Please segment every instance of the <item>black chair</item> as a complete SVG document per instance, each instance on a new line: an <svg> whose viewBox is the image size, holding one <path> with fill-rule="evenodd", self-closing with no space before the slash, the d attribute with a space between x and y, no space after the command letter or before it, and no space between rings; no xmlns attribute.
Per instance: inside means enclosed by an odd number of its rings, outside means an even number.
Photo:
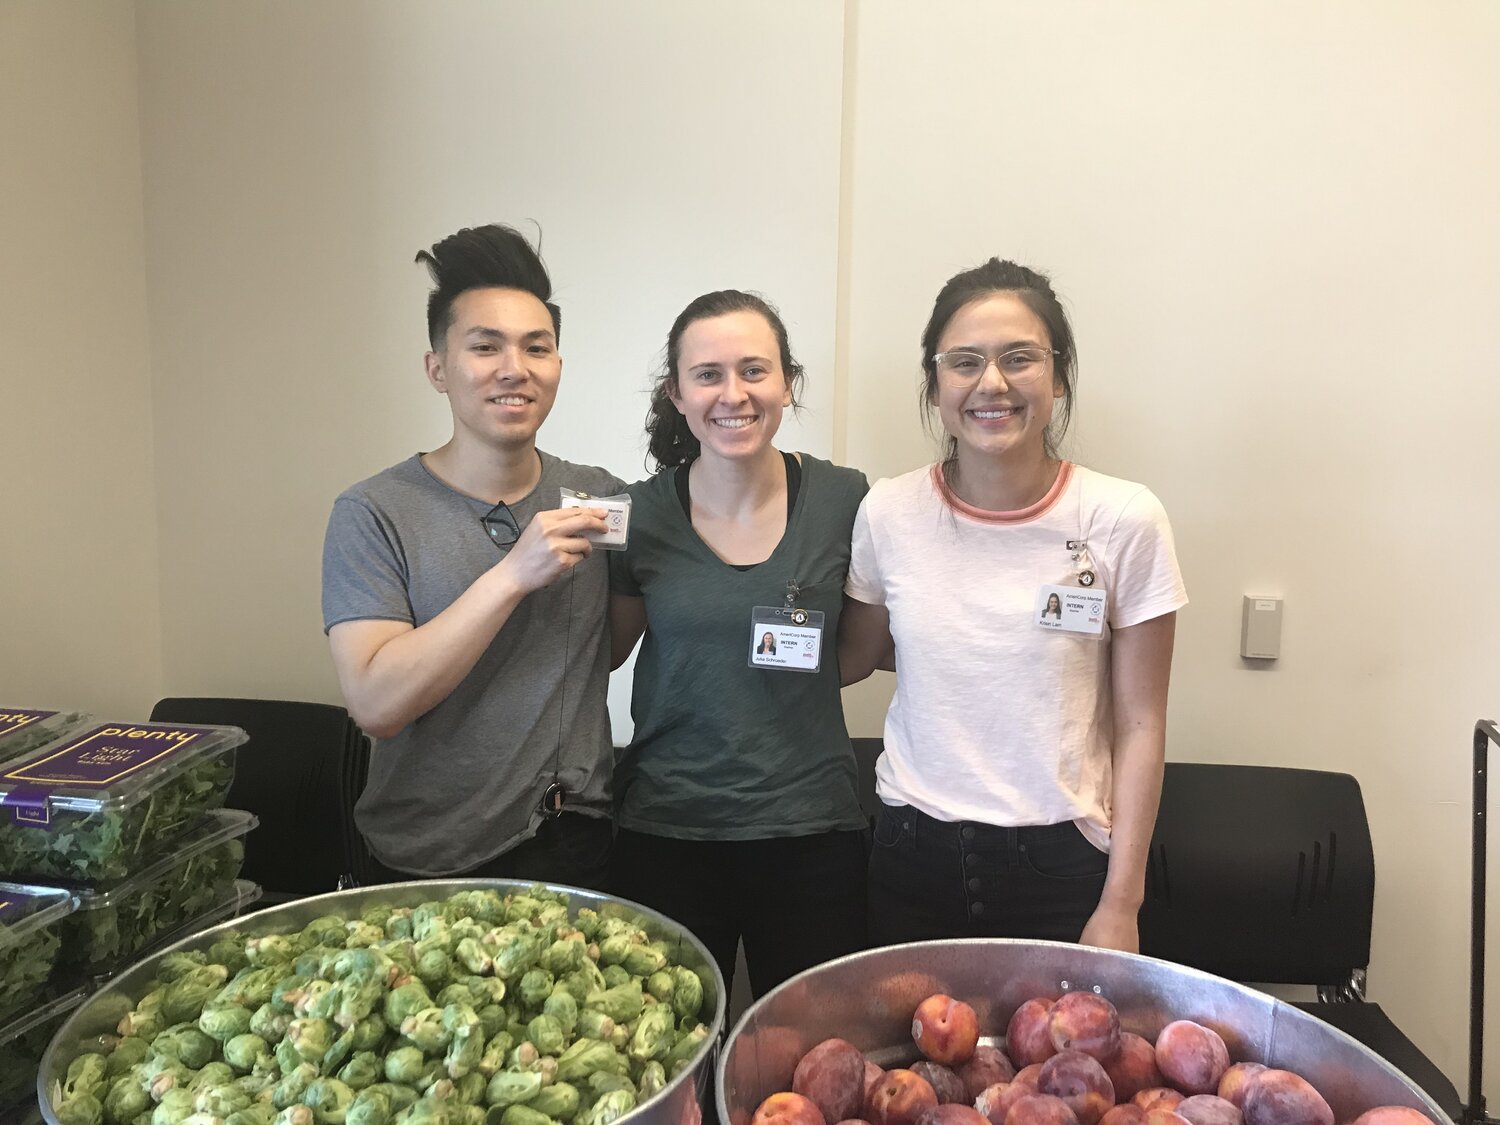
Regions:
<svg viewBox="0 0 1500 1125"><path fill-rule="evenodd" d="M1455 1086L1396 1026L1378 1005L1365 999L1375 880L1373 849L1359 784L1349 775L1304 769L1172 762L1166 765L1161 807L1148 861L1146 895L1140 918L1141 952L1240 981L1317 986L1318 1000L1295 1005L1344 1031L1404 1072L1457 1121L1463 1110Z"/></svg>
<svg viewBox="0 0 1500 1125"><path fill-rule="evenodd" d="M264 906L368 882L368 853L353 821L352 806L363 788L368 767L369 741L343 708L319 703L248 699L170 698L159 701L151 713L152 721L239 726L250 736L238 752L234 780L226 802L229 807L251 811L261 823L247 838L243 876L262 885Z"/></svg>

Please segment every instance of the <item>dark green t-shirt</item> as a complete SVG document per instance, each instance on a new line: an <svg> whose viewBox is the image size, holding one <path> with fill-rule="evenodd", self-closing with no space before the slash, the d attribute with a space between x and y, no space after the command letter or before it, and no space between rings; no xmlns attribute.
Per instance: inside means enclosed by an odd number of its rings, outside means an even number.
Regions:
<svg viewBox="0 0 1500 1125"><path fill-rule="evenodd" d="M721 561L696 534L678 500L672 468L633 486L629 548L610 557L611 591L644 598L647 626L635 667L632 707L635 733L616 765L617 822L626 829L678 838L737 840L803 835L865 826L856 792L856 771L841 705L836 640L855 513L869 486L862 473L803 454L801 487L784 535L767 561L743 571ZM801 587L796 605L825 614L820 669L815 674L749 666L753 608L783 606L789 580Z"/></svg>

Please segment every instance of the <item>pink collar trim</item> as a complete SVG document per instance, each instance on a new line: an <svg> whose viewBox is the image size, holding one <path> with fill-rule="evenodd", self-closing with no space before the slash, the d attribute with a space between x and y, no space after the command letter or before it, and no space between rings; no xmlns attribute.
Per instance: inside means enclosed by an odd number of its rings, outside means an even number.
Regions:
<svg viewBox="0 0 1500 1125"><path fill-rule="evenodd" d="M1033 520L1045 514L1054 506L1065 490L1071 478L1073 467L1072 462L1062 461L1056 478L1046 494L1039 500L1026 508L1010 511L990 511L973 506L960 499L948 485L940 463L933 463L930 472L933 485L946 504L955 512L978 521L995 524L1016 524Z"/></svg>

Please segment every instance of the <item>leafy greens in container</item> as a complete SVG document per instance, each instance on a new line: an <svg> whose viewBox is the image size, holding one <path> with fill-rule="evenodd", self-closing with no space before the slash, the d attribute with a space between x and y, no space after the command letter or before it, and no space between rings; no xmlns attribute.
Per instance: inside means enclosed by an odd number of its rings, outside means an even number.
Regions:
<svg viewBox="0 0 1500 1125"><path fill-rule="evenodd" d="M62 949L58 959L58 971L69 979L109 975L126 966L138 953L170 931L186 926L224 900L231 892L244 860L244 838L259 822L251 813L222 809L211 813L150 867L104 891L78 891L78 910L61 923Z"/></svg>
<svg viewBox="0 0 1500 1125"><path fill-rule="evenodd" d="M95 723L94 717L82 711L55 711L0 707L0 763L7 763L34 749Z"/></svg>
<svg viewBox="0 0 1500 1125"><path fill-rule="evenodd" d="M60 948L60 928L78 904L70 891L52 888L0 882L0 1021L31 1003L52 973Z"/></svg>
<svg viewBox="0 0 1500 1125"><path fill-rule="evenodd" d="M0 765L0 871L14 878L59 879L94 885L121 880L139 869L153 847L169 843L210 809L222 807L233 777L233 750L248 738L240 728L143 723L98 726L53 742Z"/></svg>

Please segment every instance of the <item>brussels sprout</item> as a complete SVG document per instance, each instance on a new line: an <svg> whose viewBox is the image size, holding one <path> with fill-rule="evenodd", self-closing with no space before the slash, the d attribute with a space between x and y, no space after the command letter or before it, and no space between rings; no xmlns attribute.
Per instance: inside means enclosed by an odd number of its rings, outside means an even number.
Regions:
<svg viewBox="0 0 1500 1125"><path fill-rule="evenodd" d="M553 990L554 980L552 974L543 969L535 968L526 972L521 978L516 987L516 994L527 1010L538 1010Z"/></svg>
<svg viewBox="0 0 1500 1125"><path fill-rule="evenodd" d="M199 968L208 963L208 959L202 951L191 951L189 952L172 952L163 956L156 966L157 979L164 983L171 983L194 969Z"/></svg>
<svg viewBox="0 0 1500 1125"><path fill-rule="evenodd" d="M313 1125L315 1119L313 1112L308 1106L298 1103L282 1109L280 1113L274 1118L273 1125Z"/></svg>
<svg viewBox="0 0 1500 1125"><path fill-rule="evenodd" d="M488 1077L475 1071L462 1076L454 1081L454 1099L467 1105L483 1105L487 1087Z"/></svg>
<svg viewBox="0 0 1500 1125"><path fill-rule="evenodd" d="M176 980L166 986L162 1001L162 1013L169 1023L177 1023L196 1019L209 1000L223 985L228 977L228 969L218 965L205 965L187 971Z"/></svg>
<svg viewBox="0 0 1500 1125"><path fill-rule="evenodd" d="M322 945L340 947L344 945L347 932L347 924L344 919L335 915L324 915L314 919L305 925L299 935L302 940L311 946Z"/></svg>
<svg viewBox="0 0 1500 1125"><path fill-rule="evenodd" d="M178 1125L195 1111L194 1106L195 1095L184 1089L171 1089L160 1099L151 1115L152 1125Z"/></svg>
<svg viewBox="0 0 1500 1125"><path fill-rule="evenodd" d="M295 1004L301 999L308 984L314 978L308 974L291 973L279 979L273 987L270 1003L277 1012L288 1014L294 1013Z"/></svg>
<svg viewBox="0 0 1500 1125"><path fill-rule="evenodd" d="M359 1021L350 1029L352 1034L352 1046L354 1051L377 1051L387 1035L387 1027L382 1016L377 1013L372 1013Z"/></svg>
<svg viewBox="0 0 1500 1125"><path fill-rule="evenodd" d="M675 1044L675 1016L672 1010L665 1005L657 1004L645 1011L637 1022L636 1027L626 1050L627 1056L640 1062L663 1059Z"/></svg>
<svg viewBox="0 0 1500 1125"><path fill-rule="evenodd" d="M385 1056L384 1071L386 1079L391 1083L415 1085L424 1068L425 1056L418 1047L398 1047Z"/></svg>
<svg viewBox="0 0 1500 1125"><path fill-rule="evenodd" d="M541 966L557 976L578 969L587 958L587 947L582 936L571 938L560 938L552 943L543 953L541 960Z"/></svg>
<svg viewBox="0 0 1500 1125"><path fill-rule="evenodd" d="M385 939L385 933L382 927L374 924L362 922L356 922L349 927L346 939L346 944L349 948L374 946Z"/></svg>
<svg viewBox="0 0 1500 1125"><path fill-rule="evenodd" d="M689 1031L677 1033L677 1037L673 1046L662 1061L669 1074L675 1076L675 1067L686 1062L695 1056L708 1038L708 1027L701 1024Z"/></svg>
<svg viewBox="0 0 1500 1125"><path fill-rule="evenodd" d="M698 973L684 966L677 965L670 968L675 984L672 994L671 1002L674 1012L682 1019L697 1017L704 1002L704 983Z"/></svg>
<svg viewBox="0 0 1500 1125"><path fill-rule="evenodd" d="M612 1018L617 1024L632 1022L641 1016L644 1006L644 996L639 979L632 979L627 983L601 992L591 993L584 1006L601 1011Z"/></svg>
<svg viewBox="0 0 1500 1125"><path fill-rule="evenodd" d="M323 1056L334 1043L334 1029L332 1024L322 1019L305 1018L295 1020L289 1025L285 1040L302 1060L312 1062L320 1062Z"/></svg>
<svg viewBox="0 0 1500 1125"><path fill-rule="evenodd" d="M196 1093L218 1086L231 1084L236 1077L232 1067L221 1061L212 1061L203 1066L192 1078L187 1087L191 1092Z"/></svg>
<svg viewBox="0 0 1500 1125"><path fill-rule="evenodd" d="M393 989L385 995L383 1005L383 1017L390 1028L399 1030L405 1020L420 1011L434 1006L432 999L426 986L420 980L410 982Z"/></svg>
<svg viewBox="0 0 1500 1125"><path fill-rule="evenodd" d="M291 1040L284 1037L273 1047L273 1055L278 1067L283 1074L289 1074L302 1064L303 1060L296 1050Z"/></svg>
<svg viewBox="0 0 1500 1125"><path fill-rule="evenodd" d="M78 1094L61 1102L54 1110L59 1125L104 1125L104 1105L93 1094Z"/></svg>
<svg viewBox="0 0 1500 1125"><path fill-rule="evenodd" d="M608 1042L614 1034L616 1029L615 1021L601 1011L585 1008L578 1013L577 1025L575 1029L580 1037Z"/></svg>
<svg viewBox="0 0 1500 1125"><path fill-rule="evenodd" d="M652 945L634 945L627 952L622 964L626 971L635 976L645 977L668 966L668 958L660 949Z"/></svg>
<svg viewBox="0 0 1500 1125"><path fill-rule="evenodd" d="M480 1024L475 1020L472 1024L459 1026L455 1030L444 1059L445 1068L450 1078L459 1079L472 1072L476 1069L484 1054L485 1042Z"/></svg>
<svg viewBox="0 0 1500 1125"><path fill-rule="evenodd" d="M601 975L607 988L614 988L628 983L631 979L630 975L622 965L612 965L602 968Z"/></svg>
<svg viewBox="0 0 1500 1125"><path fill-rule="evenodd" d="M412 917L412 910L405 908L396 908L383 924L384 932L387 939L396 940L411 940L414 936Z"/></svg>
<svg viewBox="0 0 1500 1125"><path fill-rule="evenodd" d="M316 1120L323 1125L344 1125L345 1115L354 1099L354 1091L346 1084L336 1078L318 1078L309 1084L302 1097L302 1103L312 1109Z"/></svg>
<svg viewBox="0 0 1500 1125"><path fill-rule="evenodd" d="M643 986L646 993L660 1002L670 1004L675 984L675 978L671 975L670 967L656 971L648 975Z"/></svg>
<svg viewBox="0 0 1500 1125"><path fill-rule="evenodd" d="M415 975L425 984L432 988L441 988L453 978L453 962L446 950L440 945L432 945L425 947L419 943L413 950Z"/></svg>
<svg viewBox="0 0 1500 1125"><path fill-rule="evenodd" d="M575 1125L610 1125L619 1118L636 1107L636 1098L633 1090L621 1089L607 1092L598 1097L589 1108L579 1113L575 1120Z"/></svg>
<svg viewBox="0 0 1500 1125"><path fill-rule="evenodd" d="M445 1049L451 1038L451 1032L443 1023L443 1010L436 1007L430 1007L421 1010L407 1017L400 1025L400 1033L427 1054L436 1053Z"/></svg>
<svg viewBox="0 0 1500 1125"><path fill-rule="evenodd" d="M533 1070L541 1056L535 1045L526 1040L521 1042L510 1052L505 1061L505 1069L514 1070Z"/></svg>
<svg viewBox="0 0 1500 1125"><path fill-rule="evenodd" d="M366 1089L358 1093L345 1115L345 1125L387 1125L393 1113L390 1097L380 1090Z"/></svg>
<svg viewBox="0 0 1500 1125"><path fill-rule="evenodd" d="M107 1058L107 1069L109 1076L113 1078L125 1073L132 1067L145 1060L150 1052L149 1041L136 1037L121 1037Z"/></svg>
<svg viewBox="0 0 1500 1125"><path fill-rule="evenodd" d="M581 1103L581 1095L577 1087L565 1082L556 1082L545 1087L530 1101L526 1103L528 1107L558 1121L569 1121L576 1115Z"/></svg>
<svg viewBox="0 0 1500 1125"><path fill-rule="evenodd" d="M645 1064L637 1083L637 1088L640 1098L643 1100L656 1094L666 1086L668 1080L663 1064L654 1060Z"/></svg>
<svg viewBox="0 0 1500 1125"><path fill-rule="evenodd" d="M223 1053L225 1062L238 1072L265 1071L274 1065L269 1046L263 1037L249 1032L234 1037L224 1044Z"/></svg>
<svg viewBox="0 0 1500 1125"><path fill-rule="evenodd" d="M254 1010L271 999L275 985L282 975L278 967L246 968L240 971L221 988L209 1006L214 1007L226 1004L233 1004Z"/></svg>
<svg viewBox="0 0 1500 1125"><path fill-rule="evenodd" d="M175 1090L186 1092L193 1077L192 1071L169 1059L161 1059L159 1065L153 1062L142 1064L139 1073L148 1094L154 1102L160 1103L167 1095Z"/></svg>
<svg viewBox="0 0 1500 1125"><path fill-rule="evenodd" d="M453 956L472 974L488 974L493 968L493 959L484 949L475 937L465 937L458 942Z"/></svg>
<svg viewBox="0 0 1500 1125"><path fill-rule="evenodd" d="M542 934L520 933L514 935L495 956L494 975L508 982L518 978L535 966L546 946Z"/></svg>
<svg viewBox="0 0 1500 1125"><path fill-rule="evenodd" d="M502 1107L529 1102L543 1089L542 1076L536 1072L504 1070L497 1073L489 1080L485 1093L485 1100L488 1105Z"/></svg>
<svg viewBox="0 0 1500 1125"><path fill-rule="evenodd" d="M499 1119L501 1125L554 1125L551 1118L534 1110L528 1105L513 1105L505 1108Z"/></svg>
<svg viewBox="0 0 1500 1125"><path fill-rule="evenodd" d="M293 1011L298 1017L328 1020L337 997L333 994L334 986L331 981L318 978L309 981L294 1004Z"/></svg>
<svg viewBox="0 0 1500 1125"><path fill-rule="evenodd" d="M113 1125L126 1125L135 1117L151 1109L151 1099L136 1077L125 1074L114 1080L103 1101L103 1109L106 1119Z"/></svg>
<svg viewBox="0 0 1500 1125"><path fill-rule="evenodd" d="M304 1062L291 1071L285 1074L273 1089L271 1100L273 1106L279 1110L284 1110L300 1102L303 1094L309 1084L318 1077L317 1067L309 1062Z"/></svg>
<svg viewBox="0 0 1500 1125"><path fill-rule="evenodd" d="M117 1026L118 1033L124 1038L137 1037L148 1042L156 1037L166 1027L166 1020L159 1006L147 1008L143 999L142 1004L122 1018Z"/></svg>
<svg viewBox="0 0 1500 1125"><path fill-rule="evenodd" d="M106 1083L109 1065L103 1055L85 1054L74 1059L67 1069L62 1089L64 1099L69 1099L81 1094L89 1094L102 1101L107 1090Z"/></svg>
<svg viewBox="0 0 1500 1125"><path fill-rule="evenodd" d="M483 1006L476 1011L476 1015L479 1020L485 1036L487 1040L507 1028L509 1021L509 1014L501 1004L490 1003Z"/></svg>
<svg viewBox="0 0 1500 1125"><path fill-rule="evenodd" d="M591 992L602 991L609 987L597 965L592 960L587 960L576 969L563 975L559 981L581 1006Z"/></svg>
<svg viewBox="0 0 1500 1125"><path fill-rule="evenodd" d="M628 1073L627 1060L611 1044L584 1038L578 1040L564 1051L557 1061L557 1080L578 1084L599 1070L620 1074Z"/></svg>
<svg viewBox="0 0 1500 1125"><path fill-rule="evenodd" d="M578 1021L579 1006L568 991L559 985L546 999L542 1006L542 1014L556 1021L564 1035L571 1038L576 1030Z"/></svg>
<svg viewBox="0 0 1500 1125"><path fill-rule="evenodd" d="M194 1112L224 1118L235 1112L249 1107L254 1099L247 1093L234 1085L215 1085L198 1090L194 1102Z"/></svg>
<svg viewBox="0 0 1500 1125"><path fill-rule="evenodd" d="M252 965L267 965L290 962L299 951L297 944L288 935L266 935L246 940L245 951L247 959Z"/></svg>
<svg viewBox="0 0 1500 1125"><path fill-rule="evenodd" d="M182 1120L181 1125L223 1125L223 1119L212 1114L196 1111Z"/></svg>
<svg viewBox="0 0 1500 1125"><path fill-rule="evenodd" d="M337 1074L338 1079L356 1091L360 1091L381 1081L383 1077L383 1065L380 1057L369 1051L362 1051L353 1055Z"/></svg>
<svg viewBox="0 0 1500 1125"><path fill-rule="evenodd" d="M164 1030L151 1041L151 1048L154 1053L177 1061L190 1070L196 1070L204 1066L217 1053L217 1044L192 1023L179 1023Z"/></svg>
<svg viewBox="0 0 1500 1125"><path fill-rule="evenodd" d="M345 1031L337 1037L322 1057L320 1064L321 1073L328 1074L337 1070L349 1057L353 1049L354 1034L352 1029Z"/></svg>
<svg viewBox="0 0 1500 1125"><path fill-rule="evenodd" d="M369 1088L361 1093L380 1093L389 1098L393 1114L407 1110L419 1100L419 1092L411 1086L385 1082Z"/></svg>
<svg viewBox="0 0 1500 1125"><path fill-rule="evenodd" d="M609 937L600 942L600 949L599 964L603 967L621 964L632 943L630 937L624 934L617 934Z"/></svg>
<svg viewBox="0 0 1500 1125"><path fill-rule="evenodd" d="M263 1103L255 1103L245 1109L236 1112L225 1119L224 1125L272 1125L276 1115L276 1110L271 1105Z"/></svg>
<svg viewBox="0 0 1500 1125"><path fill-rule="evenodd" d="M198 1020L198 1027L211 1038L222 1044L235 1037L249 1032L253 1014L249 1009L236 1005L228 1005L221 1007L212 1007L204 1010Z"/></svg>
<svg viewBox="0 0 1500 1125"><path fill-rule="evenodd" d="M230 972L237 973L248 964L245 952L243 935L235 931L228 931L217 939L206 952L206 962L224 965Z"/></svg>
<svg viewBox="0 0 1500 1125"><path fill-rule="evenodd" d="M527 1037L537 1048L540 1053L546 1055L558 1055L565 1047L565 1037L562 1027L555 1018L544 1014L536 1017L530 1021L527 1027Z"/></svg>
<svg viewBox="0 0 1500 1125"><path fill-rule="evenodd" d="M270 1002L263 1004L252 1013L248 1031L269 1043L277 1042L283 1037L293 1018L289 1013L276 1010Z"/></svg>

